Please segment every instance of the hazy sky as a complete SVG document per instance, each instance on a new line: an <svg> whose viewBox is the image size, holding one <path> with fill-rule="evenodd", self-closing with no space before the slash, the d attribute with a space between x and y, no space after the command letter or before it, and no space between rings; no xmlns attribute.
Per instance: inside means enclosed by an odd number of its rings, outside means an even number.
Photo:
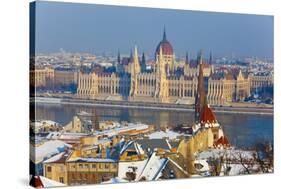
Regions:
<svg viewBox="0 0 281 189"><path fill-rule="evenodd" d="M125 7L70 3L43 2L38 1L36 7L36 52L57 52L61 48L67 51L76 52L108 52L117 53L118 48L122 54L129 53L130 49L136 44L141 52L153 54L157 45L162 38L164 24L166 26L167 38L173 46L176 54L183 56L186 51L190 52L193 57L200 48L207 52L212 51L215 56L229 56L233 54L236 56L246 56L273 57L273 16L268 16L215 13L194 11Z"/></svg>

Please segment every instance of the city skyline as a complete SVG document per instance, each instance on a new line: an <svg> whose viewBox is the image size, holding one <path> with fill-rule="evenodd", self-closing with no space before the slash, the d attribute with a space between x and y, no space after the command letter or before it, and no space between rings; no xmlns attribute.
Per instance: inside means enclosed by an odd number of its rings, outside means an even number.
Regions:
<svg viewBox="0 0 281 189"><path fill-rule="evenodd" d="M234 56L239 57L254 56L262 58L273 58L273 16L267 16L209 12L147 8L79 4L73 3L51 3L42 1L37 4L36 9L38 13L36 15L36 53L43 53L58 52L61 48L68 52L82 52L99 53L108 52L117 54L118 49L123 54L129 53L131 48L136 44L140 53L154 54L157 43L161 40L164 26L166 26L167 38L173 46L176 56L182 56L188 51L193 57L199 49L204 49L205 53L212 51L214 56Z"/></svg>

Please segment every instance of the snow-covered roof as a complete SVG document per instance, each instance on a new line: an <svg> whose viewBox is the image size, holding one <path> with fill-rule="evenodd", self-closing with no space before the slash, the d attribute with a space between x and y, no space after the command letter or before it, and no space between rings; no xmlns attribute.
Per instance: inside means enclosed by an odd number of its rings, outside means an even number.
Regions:
<svg viewBox="0 0 281 189"><path fill-rule="evenodd" d="M127 178L126 173L127 172L132 172L132 167L136 168L135 172L136 174L136 178L138 178L142 171L148 161L148 159L143 160L139 161L119 162L118 167L118 177L122 179L126 179Z"/></svg>
<svg viewBox="0 0 281 189"><path fill-rule="evenodd" d="M161 130L162 131L157 131L150 134L147 136L151 139L157 139L168 138L172 140L178 138L176 137L181 136L181 134L173 131L172 130L168 130L165 132Z"/></svg>
<svg viewBox="0 0 281 189"><path fill-rule="evenodd" d="M148 180L158 180L162 175L162 171L166 166L170 159L166 158L162 158L156 155L155 151L148 159L143 160L139 161L119 162L118 173L118 177L122 179L126 179L127 178L126 173L128 172L132 172L134 167L136 176L134 181L138 181L143 179Z"/></svg>
<svg viewBox="0 0 281 189"><path fill-rule="evenodd" d="M40 127L44 126L45 125L60 125L56 122L51 120L37 120L35 121L30 123L31 126Z"/></svg>
<svg viewBox="0 0 281 189"><path fill-rule="evenodd" d="M77 158L73 158L66 161L69 162L97 162L112 163L116 163L117 161L117 160L106 158L89 158L91 157L87 158L79 157Z"/></svg>
<svg viewBox="0 0 281 189"><path fill-rule="evenodd" d="M65 184L52 180L42 176L40 176L41 181L44 187L44 188L49 187L59 187L66 186Z"/></svg>
<svg viewBox="0 0 281 189"><path fill-rule="evenodd" d="M63 152L60 153L44 161L43 163L51 163L57 161L62 158L65 153Z"/></svg>
<svg viewBox="0 0 281 189"><path fill-rule="evenodd" d="M67 150L69 151L65 151L58 154L44 161L43 163L65 163L65 162L69 156L71 152L72 151Z"/></svg>
<svg viewBox="0 0 281 189"><path fill-rule="evenodd" d="M168 158L169 162L170 162L174 165L185 174L188 175L187 171L185 170L175 162L175 161L170 158Z"/></svg>
<svg viewBox="0 0 281 189"><path fill-rule="evenodd" d="M110 137L113 136L118 135L119 133L128 131L133 130L141 130L149 128L149 125L144 124L140 123L130 123L126 126L116 127L112 129L108 130L101 131L97 131L93 134L100 135L106 135Z"/></svg>
<svg viewBox="0 0 281 189"><path fill-rule="evenodd" d="M50 140L52 141L47 141L40 145L41 146L36 146L36 147L31 144L30 145L30 156L31 160L35 163L39 163L46 159L51 157L65 150L65 148L69 148L72 146L60 140Z"/></svg>
<svg viewBox="0 0 281 189"><path fill-rule="evenodd" d="M129 149L132 150L136 151L137 154L142 155L140 154L145 154L145 153L140 144L135 141L128 141L130 142L125 142L121 150L120 151L120 155L124 153L125 151Z"/></svg>
<svg viewBox="0 0 281 189"><path fill-rule="evenodd" d="M86 133L78 133L66 132L60 131L62 132L50 132L47 136L46 138L49 139L54 139L69 140L79 140L80 138L89 135Z"/></svg>
<svg viewBox="0 0 281 189"><path fill-rule="evenodd" d="M219 158L219 157L224 155L231 159L235 159L239 158L240 154L243 159L252 159L253 157L253 151L246 150L234 149L210 149L199 153L196 155L196 159L202 159L215 158Z"/></svg>
<svg viewBox="0 0 281 189"><path fill-rule="evenodd" d="M170 150L172 147L168 140L166 139L140 139L135 141L140 144L143 149L148 152L158 149Z"/></svg>
<svg viewBox="0 0 281 189"><path fill-rule="evenodd" d="M166 158L161 158L158 156L156 156L156 153L153 153L146 164L141 173L138 177L137 180L139 180L143 178L143 177L147 180L156 180L161 176L161 172L164 168L167 163L168 163L168 159Z"/></svg>
<svg viewBox="0 0 281 189"><path fill-rule="evenodd" d="M112 178L108 181L102 182L102 184L107 184L116 183L120 183L129 182L127 180L119 178L120 177L116 177Z"/></svg>

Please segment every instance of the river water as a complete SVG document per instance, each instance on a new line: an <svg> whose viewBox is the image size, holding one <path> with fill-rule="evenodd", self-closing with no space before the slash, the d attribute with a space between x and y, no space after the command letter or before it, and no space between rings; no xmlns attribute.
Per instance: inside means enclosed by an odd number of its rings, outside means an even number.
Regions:
<svg viewBox="0 0 281 189"><path fill-rule="evenodd" d="M40 104L36 104L36 119L47 119L52 120L64 125L71 121L72 117L81 111L91 112L95 108L100 120L110 120L134 122L140 122L148 124L152 124L158 127L167 125L172 126L183 123L192 123L194 118L193 112L169 110L136 109L131 108L107 107L92 107L73 105L60 105ZM258 143L269 142L273 142L273 115L259 115L241 114L219 113L215 113L218 121L222 126L226 135L229 139L230 143L238 147L252 147Z"/></svg>

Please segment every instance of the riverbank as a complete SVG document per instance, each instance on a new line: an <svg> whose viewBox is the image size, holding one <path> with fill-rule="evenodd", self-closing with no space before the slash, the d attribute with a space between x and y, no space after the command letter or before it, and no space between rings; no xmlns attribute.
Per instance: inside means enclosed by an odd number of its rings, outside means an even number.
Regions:
<svg viewBox="0 0 281 189"><path fill-rule="evenodd" d="M75 99L44 97L36 97L36 99L31 97L31 102L35 102L41 104L47 104L68 105L91 106L112 107L123 108L146 109L159 110L182 111L186 111L190 112L194 111L194 106L192 105L177 104L159 103L136 102L126 101L94 100ZM212 106L212 108L215 112L219 113L242 114L265 115L273 115L273 107L265 107L256 105L256 107L238 106L232 107L234 106Z"/></svg>

